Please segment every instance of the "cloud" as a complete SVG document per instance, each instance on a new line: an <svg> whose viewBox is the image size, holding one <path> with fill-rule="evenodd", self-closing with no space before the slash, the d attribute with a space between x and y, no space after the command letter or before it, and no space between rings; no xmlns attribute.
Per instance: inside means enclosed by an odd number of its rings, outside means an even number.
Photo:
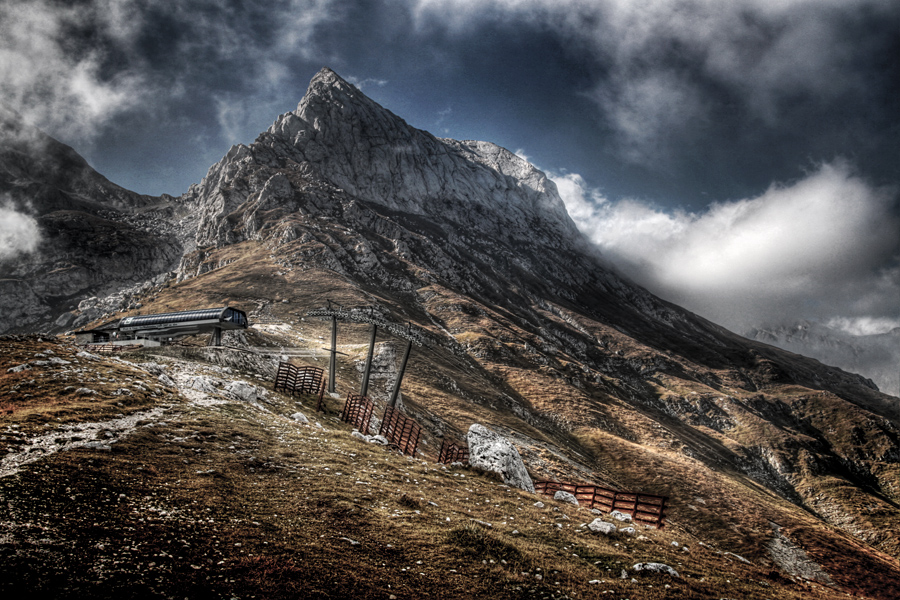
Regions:
<svg viewBox="0 0 900 600"><path fill-rule="evenodd" d="M588 187L577 173L552 177L575 223L631 278L659 294L721 324L740 330L749 326L799 318L843 319L875 323L898 318L896 300L900 295L900 248L897 235L900 221L891 209L897 190L875 187L855 175L845 162L834 162L822 165L801 180L786 185L774 184L759 197L712 204L704 212L665 211L644 202L629 200L610 202Z"/></svg>
<svg viewBox="0 0 900 600"><path fill-rule="evenodd" d="M868 100L883 49L878 47L879 40L893 37L900 19L900 4L887 0L737 0L722 3L716 0L446 0L417 0L410 3L413 20L420 32L440 27L459 37L469 35L479 25L519 23L555 32L571 54L590 61L595 77L585 95L594 100L624 158L634 163L656 165L676 155L695 136L702 135L709 122L719 122L733 136L735 127L777 127L800 111L807 114L814 108Z"/></svg>
<svg viewBox="0 0 900 600"><path fill-rule="evenodd" d="M40 231L36 220L28 214L19 211L8 198L0 199L0 261L8 260L24 253L30 253L36 251L40 242Z"/></svg>
<svg viewBox="0 0 900 600"><path fill-rule="evenodd" d="M0 4L0 95L5 103L46 132L81 146L95 139L121 115L139 113L163 115L171 101L215 101L215 97L237 92L271 101L272 91L294 76L291 62L318 55L315 35L319 27L340 15L332 0L284 0L264 5L193 0L149 4L141 0L88 0L74 4L43 0L10 0ZM225 136L234 133L225 127Z"/></svg>
<svg viewBox="0 0 900 600"><path fill-rule="evenodd" d="M130 67L107 73L107 62L116 51L128 58L127 41L132 30L141 20L128 9L129 2L106 1L72 6L52 2L12 0L0 5L0 94L11 106L37 125L58 132L60 136L91 137L99 125L119 112L133 107L142 96L138 93L146 83L141 72ZM102 35L103 42L98 44L89 43L90 31Z"/></svg>
<svg viewBox="0 0 900 600"><path fill-rule="evenodd" d="M693 130L701 126L705 119L704 100L699 90L683 80L675 73L658 70L639 76L611 82L596 89L592 94L595 101L600 105L618 136L621 153L626 160L636 163L645 163L662 160L667 162L675 146L664 142L663 138L672 139L688 137Z"/></svg>
<svg viewBox="0 0 900 600"><path fill-rule="evenodd" d="M835 317L826 322L826 326L857 336L874 335L886 333L896 328L900 327L900 318L876 317L858 317L854 318L840 317Z"/></svg>
<svg viewBox="0 0 900 600"><path fill-rule="evenodd" d="M361 90L371 85L374 85L378 87L383 87L388 84L388 81L383 79L369 78L361 79L351 76L347 76L346 80Z"/></svg>

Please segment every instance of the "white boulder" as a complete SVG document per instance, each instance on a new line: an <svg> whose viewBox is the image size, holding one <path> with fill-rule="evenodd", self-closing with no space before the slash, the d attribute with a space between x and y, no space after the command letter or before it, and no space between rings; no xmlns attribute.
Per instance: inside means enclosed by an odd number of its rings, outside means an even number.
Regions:
<svg viewBox="0 0 900 600"><path fill-rule="evenodd" d="M616 532L617 528L614 524L606 522L598 518L588 524L588 528L592 531L596 533L600 533L606 535L610 535Z"/></svg>
<svg viewBox="0 0 900 600"><path fill-rule="evenodd" d="M574 495L570 493L565 491L560 490L555 493L553 499L559 501L569 503L578 506L579 504L577 499Z"/></svg>
<svg viewBox="0 0 900 600"><path fill-rule="evenodd" d="M467 435L467 441L469 449L469 463L474 467L499 474L506 484L534 493L534 485L517 450L507 439L479 424L472 424Z"/></svg>
<svg viewBox="0 0 900 600"><path fill-rule="evenodd" d="M242 400L249 402L255 402L259 395L256 387L244 381L239 380L228 383L225 388L225 391L236 398Z"/></svg>

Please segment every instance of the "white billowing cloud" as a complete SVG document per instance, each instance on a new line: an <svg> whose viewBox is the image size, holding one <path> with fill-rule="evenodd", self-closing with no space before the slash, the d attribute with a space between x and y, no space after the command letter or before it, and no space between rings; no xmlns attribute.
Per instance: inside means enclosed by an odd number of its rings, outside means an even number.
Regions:
<svg viewBox="0 0 900 600"><path fill-rule="evenodd" d="M88 46L85 40L72 35L73 31L93 27L98 28L114 43L126 39L141 20L133 8L137 3L129 0L108 0L74 6L41 0L11 0L0 4L0 97L34 123L65 137L91 138L98 126L119 112L133 106L143 97L140 92L146 84L143 74L134 69L124 69L108 75L102 75L103 65L111 50ZM117 50L124 53L126 49L120 45Z"/></svg>
<svg viewBox="0 0 900 600"><path fill-rule="evenodd" d="M37 221L32 217L18 210L7 198L0 202L0 261L11 259L23 253L30 253L36 250L40 242L40 233Z"/></svg>
<svg viewBox="0 0 900 600"><path fill-rule="evenodd" d="M656 164L672 155L688 124L710 111L710 101L726 94L735 107L763 123L778 124L786 100L801 97L826 103L845 94L863 94L867 86L857 60L867 47L847 34L848 25L864 14L897 21L900 17L900 4L890 0L633 0L410 0L414 22L421 31L439 27L459 35L468 35L475 24L486 22L523 21L556 31L572 50L594 59L605 75L588 94L604 114L626 159L645 164Z"/></svg>
<svg viewBox="0 0 900 600"><path fill-rule="evenodd" d="M372 85L379 87L383 87L388 84L388 81L383 79L369 78L360 79L349 75L346 80L361 90Z"/></svg>
<svg viewBox="0 0 900 600"><path fill-rule="evenodd" d="M762 323L800 318L845 319L846 329L897 318L896 298L900 297L900 270L879 267L900 258L897 233L900 222L889 210L894 191L873 187L854 175L846 164L839 162L823 165L803 179L789 185L773 185L760 197L711 205L702 213L666 212L643 202L627 200L612 203L588 188L578 174L553 177L575 223L630 277L657 293L721 324L738 329Z"/></svg>
<svg viewBox="0 0 900 600"><path fill-rule="evenodd" d="M317 55L313 36L320 25L334 19L333 0L283 0L263 6L227 6L213 0L186 0L149 4L143 0L90 0L73 4L51 0L8 0L0 3L0 100L42 129L68 141L89 142L118 115L133 110L163 111L167 101L179 97L195 87L200 74L222 70L239 74L256 94L255 100L270 100L273 91L294 75L290 61ZM153 65L142 44L149 38L165 47L165 66ZM160 19L172 30L171 39L158 40ZM249 23L263 20L267 25L265 36L257 36ZM231 109L228 127L236 127L237 113ZM226 127L222 133L227 136L233 132Z"/></svg>
<svg viewBox="0 0 900 600"><path fill-rule="evenodd" d="M826 326L857 336L874 335L886 333L896 328L900 327L900 318L878 317L857 317L853 318L843 317L834 317L826 322Z"/></svg>
<svg viewBox="0 0 900 600"><path fill-rule="evenodd" d="M592 228L602 219L602 215L608 206L608 202L598 190L589 187L581 175L573 173L559 174L549 174L549 176L556 185L559 194L566 206L568 213L579 227L593 239ZM527 156L520 150L515 153L522 158L528 160Z"/></svg>

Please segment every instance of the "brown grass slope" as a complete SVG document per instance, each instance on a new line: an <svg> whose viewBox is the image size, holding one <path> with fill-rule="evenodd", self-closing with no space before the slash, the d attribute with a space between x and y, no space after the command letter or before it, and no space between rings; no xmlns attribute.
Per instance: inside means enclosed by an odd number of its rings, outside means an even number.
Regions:
<svg viewBox="0 0 900 600"><path fill-rule="evenodd" d="M847 591L885 599L900 593L896 563L785 505L768 509L766 516L777 514L786 534L828 570L834 583L827 585L784 574L763 559L740 560L740 547L696 532L711 516L705 511L673 518L668 528L606 537L590 533L583 525L597 517L584 509L533 496L475 472L435 465L433 437L419 460L353 438L335 416L341 402L330 400L325 414L316 414L307 398L291 398L269 391L257 405L232 398L220 390L201 399L168 384L161 374L181 381L179 374L241 380L265 389L269 384L252 371L228 370L215 363L141 352L118 358L78 356L78 349L52 338L7 337L0 340L0 433L7 448L6 470L18 456L15 472L0 476L0 588L5 599L37 594L58 598L373 598L470 597L529 598L696 598L700 597L781 598L839 598ZM675 568L680 576L642 576L630 569L637 562L663 562ZM84 433L79 446L27 451L41 439L58 440L74 432ZM709 500L729 488L741 503L753 494L733 484L720 486ZM868 574L862 578L840 571L828 557L840 555L842 565ZM116 429L110 422L136 416L132 428ZM300 410L312 423L304 426L288 416ZM734 510L730 520L740 527L750 519ZM72 397L70 387L92 389L93 394ZM357 383L352 374L337 381L342 389ZM310 339L322 329L300 324ZM8 369L23 364L31 369L10 373Z"/></svg>
<svg viewBox="0 0 900 600"><path fill-rule="evenodd" d="M429 332L432 346L415 350L403 386L403 410L423 424L425 456L478 421L514 440L534 477L595 483L671 497L671 533L690 541L691 553L678 554L692 582L649 583L627 597L727 595L730 576L746 582L738 559L709 549L711 562L691 562L700 543L749 558L754 577L790 597L789 576L833 586L814 593L860 592L882 598L896 597L900 504L900 404L860 377L739 337L618 277L577 233L543 175L502 149L476 143L443 141L412 128L324 69L298 108L306 119L285 114L251 146L237 146L183 197L153 214L172 243L153 242L153 223L145 222L136 265L159 274L186 243L176 277L129 300L145 313L230 304L249 311L254 329L229 338L227 349L171 348L149 351L164 366L147 366L150 386L126 363L81 357L67 364L16 354L19 342L11 338L3 404L10 420L26 419L30 440L55 426L61 433L39 439L72 452L23 455L34 459L3 478L21 508L35 504L39 490L17 482L73 478L82 455L118 457L122 473L142 467L128 485L139 486L156 469L142 499L166 489L165 515L185 515L170 539L197 579L160 575L161 581L196 586L252 580L259 590L270 580L295 582L305 594L384 594L374 574L403 548L402 560L461 549L437 573L414 576L398 596L449 584L451 592L559 595L533 553L558 553L576 568L554 563L564 595L589 593L580 558L612 551L604 539L584 550L536 533L533 544L454 520L450 531L417 526L417 518L437 512L410 500L416 477L396 475L368 505L361 492L321 485L347 464L332 456L336 437L286 421L291 401L272 394L270 404L202 399L205 378L270 381L280 354L296 354L295 361L324 365L328 325L304 315L330 300L349 307L372 306L395 323L409 322ZM339 393L356 391L368 336L366 325L340 324ZM397 368L402 342L380 336L370 395L383 407ZM472 503L476 488L440 470L434 494L457 490L460 509L486 521L529 509L527 501L496 514ZM108 554L105 539L85 543L114 565L173 555L141 537ZM116 477L102 469L81 488L97 518L83 521L101 529L114 516L113 499L87 490L110 489ZM55 534L58 504L9 517L9 536L49 519ZM118 503L126 532L141 530L153 505ZM379 520L382 498L399 493L416 518ZM13 568L25 568L43 537L6 538L30 546L7 555ZM55 418L89 419L104 418L83 431L117 438L110 448ZM240 572L219 556L234 530L244 554ZM610 546L650 560L653 555L622 538ZM377 545L406 526L410 536L404 544ZM320 444L324 451L282 460L280 455ZM533 517L557 535L571 524ZM207 541L196 555L197 538L188 541L186 522ZM285 540L253 536L264 523ZM702 587L704 577L717 577L725 592ZM76 503L60 483L50 497ZM23 457L12 428L11 461ZM155 425L125 435L140 417ZM750 583L729 595L754 598ZM403 461L378 463L395 476ZM85 575L70 596L99 578ZM13 304L27 306L30 299L9 293ZM129 402L139 404L138 416L128 417ZM384 156L404 157L394 170ZM287 586L260 595L290 594ZM173 212L191 217L175 226ZM307 567L297 553L317 557ZM84 541L103 535L87 528ZM257 508L268 518L251 519Z"/></svg>

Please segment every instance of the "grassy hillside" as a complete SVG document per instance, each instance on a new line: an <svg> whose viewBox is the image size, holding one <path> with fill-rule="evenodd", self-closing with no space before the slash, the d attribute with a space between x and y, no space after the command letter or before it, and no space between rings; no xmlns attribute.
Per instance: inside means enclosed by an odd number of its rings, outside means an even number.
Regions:
<svg viewBox="0 0 900 600"><path fill-rule="evenodd" d="M600 536L584 526L599 516L590 511L507 487L491 475L436 464L433 437L416 459L355 438L337 417L342 401L330 397L325 414L314 411L312 398L292 398L275 392L252 366L222 366L221 352L184 348L106 357L88 355L58 338L5 337L0 345L0 431L7 450L0 473L0 562L3 566L0 588L7 599L43 592L53 597L242 598L467 598L471 597L530 598L695 598L700 597L781 598L838 598L846 589L888 599L900 592L896 562L858 546L844 564L866 569L867 578L844 576L819 554L812 554L831 575L832 585L790 576L760 557L745 562L736 555L746 549L704 532L719 529L719 520L743 521L747 490L737 490L732 504L705 511L701 499L677 498L678 509L665 529ZM786 533L814 552L824 542L843 555L852 542L809 519ZM678 570L679 577L635 572L632 567L639 562L663 562ZM245 381L259 396L243 399L228 390L233 381ZM310 419L307 425L290 416L300 412ZM338 380L343 389L353 378Z"/></svg>

